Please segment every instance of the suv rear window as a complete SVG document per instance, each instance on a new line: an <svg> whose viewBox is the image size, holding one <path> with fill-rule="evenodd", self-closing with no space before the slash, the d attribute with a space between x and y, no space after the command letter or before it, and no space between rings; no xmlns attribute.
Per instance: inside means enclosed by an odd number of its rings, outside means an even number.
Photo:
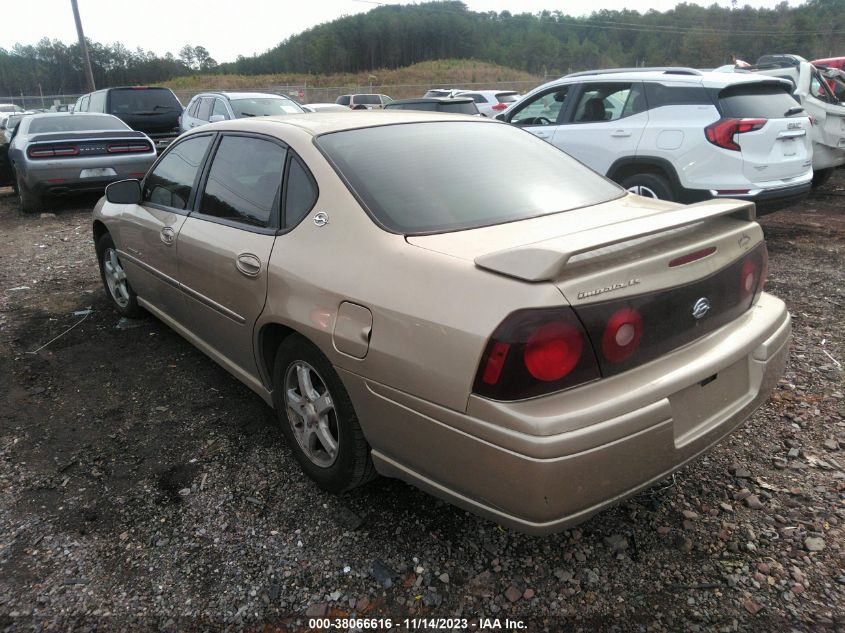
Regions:
<svg viewBox="0 0 845 633"><path fill-rule="evenodd" d="M723 117L732 118L757 118L776 119L796 114L797 101L789 94L787 87L769 84L741 84L725 88L718 94L718 105Z"/></svg>
<svg viewBox="0 0 845 633"><path fill-rule="evenodd" d="M168 88L131 88L129 89L115 89L111 91L110 100L110 114L157 114L175 110L182 110L181 105L175 96Z"/></svg>
<svg viewBox="0 0 845 633"><path fill-rule="evenodd" d="M668 85L652 82L645 82L645 91L648 108L653 109L663 106L676 105L712 105L705 88L699 85Z"/></svg>
<svg viewBox="0 0 845 633"><path fill-rule="evenodd" d="M515 103L518 99L518 93L514 92L504 92L500 93L496 93L496 97L499 103Z"/></svg>
<svg viewBox="0 0 845 633"><path fill-rule="evenodd" d="M353 100L354 104L381 105L381 100L378 94L360 94L358 95L354 95Z"/></svg>
<svg viewBox="0 0 845 633"><path fill-rule="evenodd" d="M319 136L315 141L376 221L388 230L398 233L416 234L481 227L594 205L625 195L623 190L548 143L513 126L458 121L400 124L342 131ZM502 161L502 155L519 156L519 161Z"/></svg>

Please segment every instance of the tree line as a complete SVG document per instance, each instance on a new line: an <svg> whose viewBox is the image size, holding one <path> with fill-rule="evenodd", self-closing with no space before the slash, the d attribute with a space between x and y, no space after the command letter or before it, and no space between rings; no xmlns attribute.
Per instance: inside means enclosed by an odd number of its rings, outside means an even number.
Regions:
<svg viewBox="0 0 845 633"><path fill-rule="evenodd" d="M545 11L538 14L470 11L461 1L450 0L401 6L387 5L322 24L293 36L263 54L237 58L235 62L218 64L203 46L184 46L177 57L169 53L161 57L139 48L133 51L118 43L107 45L92 42L88 45L97 86L156 83L178 76L202 73L266 74L279 73L325 74L399 68L423 61L450 58L470 58L487 61L537 74L551 75L590 68L678 65L705 68L727 63L732 53L751 62L764 53L789 52L812 58L845 55L845 0L810 0L795 8L783 2L772 8L715 4L707 7L682 2L670 11L597 11L586 17L571 17L559 11ZM84 79L78 45L45 39L34 45L16 45L10 50L0 49L0 94L58 94L84 91Z"/></svg>

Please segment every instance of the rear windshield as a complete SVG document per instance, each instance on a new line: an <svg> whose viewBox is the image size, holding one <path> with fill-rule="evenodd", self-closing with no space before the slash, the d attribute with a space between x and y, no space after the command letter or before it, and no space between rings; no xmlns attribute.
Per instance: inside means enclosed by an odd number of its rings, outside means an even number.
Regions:
<svg viewBox="0 0 845 633"><path fill-rule="evenodd" d="M361 94L353 96L354 103L358 104L381 105L381 100L379 95L375 94Z"/></svg>
<svg viewBox="0 0 845 633"><path fill-rule="evenodd" d="M263 97L257 98L232 99L231 104L236 117L237 118L291 114L301 113L305 110L293 101L286 98Z"/></svg>
<svg viewBox="0 0 845 633"><path fill-rule="evenodd" d="M110 104L110 114L157 114L176 110L182 111L181 105L175 96L170 90L163 88L141 88L137 89L116 89L111 91Z"/></svg>
<svg viewBox="0 0 845 633"><path fill-rule="evenodd" d="M385 109L400 109L421 111L442 112L456 114L477 114L478 110L474 102L447 103L435 102L426 102L415 102L400 104L389 104Z"/></svg>
<svg viewBox="0 0 845 633"><path fill-rule="evenodd" d="M507 125L468 121L444 122L431 122L391 125L338 132L319 136L316 142L363 204L381 225L394 233L417 234L480 227L575 209L604 202L625 195L622 190L550 144L520 129ZM502 156L519 156L517 161L502 160Z"/></svg>
<svg viewBox="0 0 845 633"><path fill-rule="evenodd" d="M518 93L514 92L507 92L503 93L497 93L496 97L499 103L512 103L518 101Z"/></svg>
<svg viewBox="0 0 845 633"><path fill-rule="evenodd" d="M131 129L124 123L115 117L78 114L70 114L66 116L52 116L41 118L33 118L29 123L28 134L66 132L93 131L121 131Z"/></svg>
<svg viewBox="0 0 845 633"><path fill-rule="evenodd" d="M789 93L786 88L775 85L748 84L731 86L721 91L718 98L720 111L723 117L732 118L760 118L773 119L805 114L795 108L800 107L797 102Z"/></svg>

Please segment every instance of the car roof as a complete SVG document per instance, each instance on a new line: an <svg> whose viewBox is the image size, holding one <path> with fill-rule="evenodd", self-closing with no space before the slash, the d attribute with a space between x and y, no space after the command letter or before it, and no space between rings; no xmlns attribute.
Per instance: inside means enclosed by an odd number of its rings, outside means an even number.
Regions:
<svg viewBox="0 0 845 633"><path fill-rule="evenodd" d="M396 100L392 101L389 105L400 104L425 103L438 103L442 104L463 103L471 103L474 101L468 97L455 96L457 97L425 97Z"/></svg>
<svg viewBox="0 0 845 633"><path fill-rule="evenodd" d="M241 92L219 91L211 91L197 94L195 97L212 96L222 96L230 99L262 98L271 97L278 98L291 99L287 96L276 93L262 92Z"/></svg>
<svg viewBox="0 0 845 633"><path fill-rule="evenodd" d="M36 118L44 118L67 117L75 116L76 117L84 116L88 117L117 118L110 114L105 113L89 112L61 111L56 111L54 112L49 111L45 112L39 112L28 115L29 117Z"/></svg>
<svg viewBox="0 0 845 633"><path fill-rule="evenodd" d="M313 136L340 131L399 124L434 122L465 122L504 125L498 121L481 117L471 117L461 114L451 114L405 110L386 111L382 110L357 111L332 112L279 115L230 120L196 127L186 134L202 133L214 129L238 131L261 132L272 135L279 130L280 125L295 127Z"/></svg>
<svg viewBox="0 0 845 633"><path fill-rule="evenodd" d="M590 71L582 73L571 74L549 82L537 88L532 91L575 83L616 81L647 81L664 83L669 82L679 84L702 85L709 88L724 88L733 85L759 83L769 81L775 78L758 75L754 73L732 73L708 71L701 71L683 68L673 69L662 68L641 70L629 69Z"/></svg>
<svg viewBox="0 0 845 633"><path fill-rule="evenodd" d="M462 89L455 92L459 96L466 93L473 93L485 95L512 94L519 94L519 92L515 90L509 89L486 89L480 90L466 89Z"/></svg>

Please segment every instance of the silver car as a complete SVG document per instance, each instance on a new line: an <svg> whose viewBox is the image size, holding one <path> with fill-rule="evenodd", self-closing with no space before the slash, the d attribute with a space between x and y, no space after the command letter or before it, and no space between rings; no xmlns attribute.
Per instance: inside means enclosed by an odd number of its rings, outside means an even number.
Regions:
<svg viewBox="0 0 845 633"><path fill-rule="evenodd" d="M307 111L296 102L282 95L272 93L232 92L199 93L191 100L182 115L180 121L180 126L183 132L204 124L235 119L274 115L299 114Z"/></svg>
<svg viewBox="0 0 845 633"><path fill-rule="evenodd" d="M94 113L45 113L30 115L22 118L11 140L8 153L16 191L23 211L29 213L40 210L42 196L101 191L111 182L122 179L143 177L156 158L154 145L146 134L131 130L123 121L111 115Z"/></svg>

